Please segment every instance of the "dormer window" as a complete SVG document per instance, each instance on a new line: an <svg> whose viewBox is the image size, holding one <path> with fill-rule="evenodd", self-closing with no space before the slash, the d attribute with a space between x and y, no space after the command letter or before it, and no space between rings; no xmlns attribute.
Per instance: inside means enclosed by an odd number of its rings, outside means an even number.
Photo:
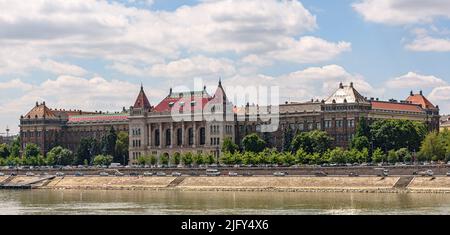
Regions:
<svg viewBox="0 0 450 235"><path fill-rule="evenodd" d="M196 101L191 101L191 106L195 106L196 105Z"/></svg>
<svg viewBox="0 0 450 235"><path fill-rule="evenodd" d="M185 102L181 102L179 103L182 108L185 104Z"/></svg>
<svg viewBox="0 0 450 235"><path fill-rule="evenodd" d="M170 102L169 105L169 107L173 107L175 103L174 102Z"/></svg>

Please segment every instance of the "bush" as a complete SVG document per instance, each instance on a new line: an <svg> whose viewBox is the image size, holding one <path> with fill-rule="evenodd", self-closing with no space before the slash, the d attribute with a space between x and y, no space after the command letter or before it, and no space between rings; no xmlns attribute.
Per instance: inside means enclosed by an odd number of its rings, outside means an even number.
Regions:
<svg viewBox="0 0 450 235"><path fill-rule="evenodd" d="M94 157L93 164L96 165L106 165L106 166L110 165L113 161L113 157L109 155L98 155Z"/></svg>

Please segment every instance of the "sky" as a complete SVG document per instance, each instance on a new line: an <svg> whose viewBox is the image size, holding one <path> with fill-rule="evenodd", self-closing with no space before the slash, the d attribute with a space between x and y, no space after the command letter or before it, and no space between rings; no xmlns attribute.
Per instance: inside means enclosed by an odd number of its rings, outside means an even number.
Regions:
<svg viewBox="0 0 450 235"><path fill-rule="evenodd" d="M116 111L133 104L142 82L151 103L155 105L169 93L169 88L192 87L195 79L201 79L212 93L220 77L224 86L246 86L250 85L279 86L281 102L327 98L340 84L354 82L356 89L365 96L401 100L406 98L412 89L417 94L421 89L424 95L441 108L441 114L450 113L450 0L344 0L338 1L316 0L136 0L42 0L24 1L0 0L0 135L9 126L13 133L17 133L20 115L25 115L36 103L44 101L51 108Z"/></svg>

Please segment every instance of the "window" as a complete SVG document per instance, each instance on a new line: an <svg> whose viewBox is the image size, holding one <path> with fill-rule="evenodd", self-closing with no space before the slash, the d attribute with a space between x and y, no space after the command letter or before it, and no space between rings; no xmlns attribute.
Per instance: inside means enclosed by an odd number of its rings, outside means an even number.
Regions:
<svg viewBox="0 0 450 235"><path fill-rule="evenodd" d="M160 146L160 132L158 128L156 131L155 129L155 146Z"/></svg>
<svg viewBox="0 0 450 235"><path fill-rule="evenodd" d="M189 128L188 131L188 141L189 145L193 145L194 143L194 135L193 128Z"/></svg>
<svg viewBox="0 0 450 235"><path fill-rule="evenodd" d="M343 121L341 120L336 120L336 127L342 127Z"/></svg>
<svg viewBox="0 0 450 235"><path fill-rule="evenodd" d="M351 120L348 120L349 127L354 127L355 126L355 122L352 118Z"/></svg>
<svg viewBox="0 0 450 235"><path fill-rule="evenodd" d="M167 129L165 135L166 133L166 146L170 146L171 144L171 129Z"/></svg>
<svg viewBox="0 0 450 235"><path fill-rule="evenodd" d="M200 145L205 145L206 139L206 132L205 128L200 128Z"/></svg>
<svg viewBox="0 0 450 235"><path fill-rule="evenodd" d="M325 128L327 128L327 129L332 127L331 122L331 120L325 120Z"/></svg>
<svg viewBox="0 0 450 235"><path fill-rule="evenodd" d="M177 145L180 146L181 146L183 142L182 137L182 129L180 128L178 129L177 130Z"/></svg>

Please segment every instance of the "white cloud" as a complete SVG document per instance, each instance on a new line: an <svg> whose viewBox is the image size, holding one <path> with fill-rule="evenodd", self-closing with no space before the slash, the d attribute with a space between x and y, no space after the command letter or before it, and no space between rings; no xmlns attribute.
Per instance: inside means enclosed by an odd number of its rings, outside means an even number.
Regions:
<svg viewBox="0 0 450 235"><path fill-rule="evenodd" d="M337 89L340 82L342 82L347 85L353 82L356 89L364 95L368 96L381 94L385 91L382 89L375 88L361 76L357 74L352 74L348 72L342 67L338 65L329 65L321 67L311 67L291 73L273 77L271 76L261 75L245 77L240 75L235 76L226 80L224 83L229 85L227 87L239 86L260 85L269 87L270 86L278 86L280 91L280 103L288 100L293 101L306 101L312 98L321 100L326 98L330 95Z"/></svg>
<svg viewBox="0 0 450 235"><path fill-rule="evenodd" d="M439 86L443 86L447 84L448 83L441 79L431 75L422 75L412 72L408 72L407 74L394 78L386 82L387 87L392 88L398 89L405 88L413 89L416 88L431 88Z"/></svg>
<svg viewBox="0 0 450 235"><path fill-rule="evenodd" d="M450 52L450 39L444 38L435 38L427 35L425 36L420 36L416 38L411 42L405 45L405 48L412 51L427 52Z"/></svg>
<svg viewBox="0 0 450 235"><path fill-rule="evenodd" d="M129 7L117 1L95 0L76 1L54 0L38 0L26 2L15 2L0 0L0 46L12 52L25 52L16 55L16 59L0 58L0 73L21 73L31 67L49 60L61 64L47 70L61 74L61 70L74 71L74 76L83 76L85 71L63 63L54 58L66 57L103 59L109 61L121 71L129 71L141 67L149 67L154 64L166 64L207 53L209 58L216 54L231 53L238 57L245 57L249 55L266 56L266 59L287 60L300 63L328 60L349 49L350 44L345 42L333 43L320 38L306 37L296 38L317 28L316 18L299 1L277 0L268 0L264 1L254 0L240 1L234 0L204 1L192 6L184 6L172 11L153 11L147 8ZM143 1L133 0L135 4Z"/></svg>
<svg viewBox="0 0 450 235"><path fill-rule="evenodd" d="M448 115L450 111L450 86L440 86L442 87L437 87L432 90L428 97L434 104L438 104L439 105L441 110L445 110L446 111Z"/></svg>
<svg viewBox="0 0 450 235"><path fill-rule="evenodd" d="M354 11L355 10L364 17L365 20L373 22L394 25L399 25L421 23L429 23L440 17L446 18L450 18L450 1L434 0L429 0L425 1L419 0L362 0L352 4Z"/></svg>
<svg viewBox="0 0 450 235"><path fill-rule="evenodd" d="M15 79L5 82L0 82L0 91L5 92L10 89L19 89L25 91L30 90L32 87L32 85L25 83L19 79Z"/></svg>

